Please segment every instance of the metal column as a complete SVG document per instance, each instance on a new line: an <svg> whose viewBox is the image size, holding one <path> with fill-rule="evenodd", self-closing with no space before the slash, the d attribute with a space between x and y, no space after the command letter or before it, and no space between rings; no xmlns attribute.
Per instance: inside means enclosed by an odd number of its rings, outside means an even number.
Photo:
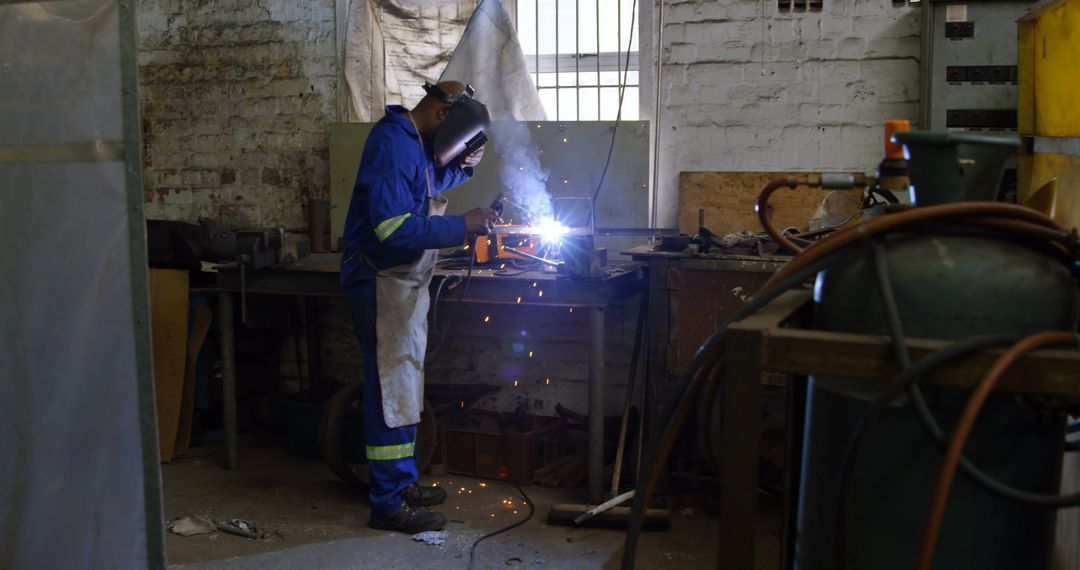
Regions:
<svg viewBox="0 0 1080 570"><path fill-rule="evenodd" d="M237 404L236 373L233 304L232 295L228 292L221 292L218 296L218 325L222 364L222 375L225 441L226 447L226 467L233 470L237 467L238 420L237 415Z"/></svg>
<svg viewBox="0 0 1080 570"><path fill-rule="evenodd" d="M593 307L590 311L590 322L591 334L589 360L588 397L589 405L589 438L588 483L589 501L594 504L602 503L602 474L604 462L604 446L603 427L604 423L603 386L604 352L604 332L605 312L604 307Z"/></svg>

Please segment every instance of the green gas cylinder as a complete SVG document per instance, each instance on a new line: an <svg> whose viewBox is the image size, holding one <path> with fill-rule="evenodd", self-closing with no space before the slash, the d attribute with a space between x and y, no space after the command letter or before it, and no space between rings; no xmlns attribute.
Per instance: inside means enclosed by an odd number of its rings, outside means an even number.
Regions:
<svg viewBox="0 0 1080 570"><path fill-rule="evenodd" d="M1028 334L1049 329L1075 331L1080 304L1071 271L1053 251L1011 241L990 233L938 227L920 233L892 234L885 240L890 277L907 337L952 340L987 334ZM856 458L846 520L844 566L849 569L912 569L942 454L906 401L897 401L872 423ZM839 464L856 421L880 389L869 383L850 379L811 377L807 405L795 565L802 570L831 570L838 567L834 550ZM1056 512L998 498L960 474L953 486L937 548L934 568L987 570L1049 567ZM1013 396L994 394L986 404L966 447L966 455L980 468L1012 486L1036 492L1057 492L1064 432L1061 420L1024 409ZM908 149L916 205L978 198L988 191L981 186L1001 179L1002 149L1015 148L1017 142L965 134L905 133L896 136ZM868 250L818 274L815 290L815 326L821 330L888 335L871 254ZM964 390L923 387L927 400L946 433L950 432L970 393Z"/></svg>

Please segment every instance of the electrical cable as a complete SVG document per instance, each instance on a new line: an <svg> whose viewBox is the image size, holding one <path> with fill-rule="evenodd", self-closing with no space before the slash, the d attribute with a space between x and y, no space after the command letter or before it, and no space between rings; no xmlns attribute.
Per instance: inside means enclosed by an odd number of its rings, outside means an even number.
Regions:
<svg viewBox="0 0 1080 570"><path fill-rule="evenodd" d="M840 476L837 489L837 512L834 520L835 530L834 544L835 554L834 567L841 570L847 566L845 555L846 548L847 508L850 502L851 483L854 478L855 459L861 451L866 432L880 413L897 397L922 377L935 369L959 358L996 346L1001 346L1014 341L1019 337L1008 335L989 335L964 339L928 355L900 373L867 408L856 423L842 457L839 468Z"/></svg>
<svg viewBox="0 0 1080 570"><path fill-rule="evenodd" d="M451 309L446 323L442 331L438 342L435 348L426 355L424 364L425 368L434 363L440 355L447 336L459 308L462 303L470 284L475 262L475 253L470 253L469 260L469 264L463 282L462 289L458 297L457 303ZM475 252L480 236L475 236L472 250ZM438 303L438 298L442 283L436 292L436 303Z"/></svg>
<svg viewBox="0 0 1080 570"><path fill-rule="evenodd" d="M519 484L514 486L522 497L529 509L528 515L523 519L492 532L485 534L472 543L469 552L468 570L474 569L474 558L476 549L481 542L487 539L498 535L518 527L528 522L533 516L535 511L534 504Z"/></svg>
<svg viewBox="0 0 1080 570"><path fill-rule="evenodd" d="M653 469L648 479L639 478L635 487L636 491L631 510L631 516L624 545L623 568L629 570L633 568L644 509L651 497L651 493L646 490L655 484L659 468L667 456L660 451L661 443L668 431L677 432L673 425L675 415L691 386L697 379L705 364L714 359L730 325L743 319L759 310L788 290L800 285L819 271L848 256L856 247L848 247L828 254L815 260L768 288L762 289L749 303L745 304L718 326L716 330L698 349L675 385L670 388L668 397L662 408L656 426L666 426L664 434L655 433L646 448L642 465Z"/></svg>
<svg viewBox="0 0 1080 570"><path fill-rule="evenodd" d="M917 570L931 570L934 552L950 490L964 446L973 428L980 411L996 385L1012 365L1026 354L1040 347L1057 344L1076 343L1078 338L1074 333L1061 331L1045 331L1027 337L1015 344L997 359L991 368L976 386L955 427L953 436L946 450L944 459L939 470L916 564Z"/></svg>
<svg viewBox="0 0 1080 570"><path fill-rule="evenodd" d="M597 227L596 218L596 203L611 162L618 128L621 122L622 110L628 72L631 48L632 48L637 9L637 0L632 0L630 30L628 36L628 42L619 93L618 109L604 166L599 181L592 197L590 214L593 227ZM599 76L597 80L599 89Z"/></svg>
<svg viewBox="0 0 1080 570"><path fill-rule="evenodd" d="M1065 495L1038 493L1017 489L1001 482L979 468L966 457L961 456L959 463L960 471L989 492L1003 498L1043 508L1064 508L1080 506L1080 493ZM913 409L927 432L943 451L948 443L943 430L931 411L920 388L916 383L918 375L906 376L901 384L899 376L895 388L906 390ZM876 262L875 266L880 289L883 293L882 301L886 308L886 318L893 314L896 319L897 326L890 325L890 334L899 360L901 353L897 346L906 347L906 339L899 322L897 304L893 295L886 263ZM1018 336L996 336L1000 344L1018 341ZM935 357L929 354L924 360ZM879 283L885 283L886 287L881 287Z"/></svg>

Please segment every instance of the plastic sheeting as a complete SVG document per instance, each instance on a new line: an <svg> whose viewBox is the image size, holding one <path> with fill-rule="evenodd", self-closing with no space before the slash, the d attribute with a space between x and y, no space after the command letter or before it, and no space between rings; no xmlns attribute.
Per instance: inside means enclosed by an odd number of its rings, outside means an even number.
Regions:
<svg viewBox="0 0 1080 570"><path fill-rule="evenodd" d="M148 560L141 431L125 171L124 162L95 162L93 153L83 162L48 162L47 149L31 163L14 162L11 146L48 143L86 149L93 142L118 143L122 137L120 51L118 35L118 7L115 0L0 5L0 189L0 218L5 234L4 255L0 256L0 464L0 568L146 568Z"/></svg>
<svg viewBox="0 0 1080 570"><path fill-rule="evenodd" d="M512 20L499 0L481 0L473 14L451 59L445 68L440 80L457 80L469 83L476 89L477 98L488 107L494 120L546 120L546 114L527 66Z"/></svg>

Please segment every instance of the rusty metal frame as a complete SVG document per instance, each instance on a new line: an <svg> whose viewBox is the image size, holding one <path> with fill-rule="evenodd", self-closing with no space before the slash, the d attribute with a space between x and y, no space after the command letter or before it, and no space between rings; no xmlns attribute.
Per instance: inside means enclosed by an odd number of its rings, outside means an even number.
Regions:
<svg viewBox="0 0 1080 570"><path fill-rule="evenodd" d="M723 454L725 470L722 476L719 534L719 568L754 568L757 503L758 455L760 444L760 379L763 371L790 374L788 410L796 410L805 405L805 377L812 374L844 377L880 383L894 378L901 370L893 355L889 336L826 332L799 328L807 322L813 303L811 290L788 291L754 315L729 327L725 344L726 354L740 356L728 359L725 381ZM1022 357L1000 382L1000 391L1059 397L1080 402L1080 353L1066 350L1039 350ZM786 470L784 517L782 521L781 568L793 568L794 538L802 427L790 419L787 445L790 464ZM923 384L971 389L1003 351L999 348L959 358L927 375L922 380ZM951 344L948 340L906 339L913 362Z"/></svg>

